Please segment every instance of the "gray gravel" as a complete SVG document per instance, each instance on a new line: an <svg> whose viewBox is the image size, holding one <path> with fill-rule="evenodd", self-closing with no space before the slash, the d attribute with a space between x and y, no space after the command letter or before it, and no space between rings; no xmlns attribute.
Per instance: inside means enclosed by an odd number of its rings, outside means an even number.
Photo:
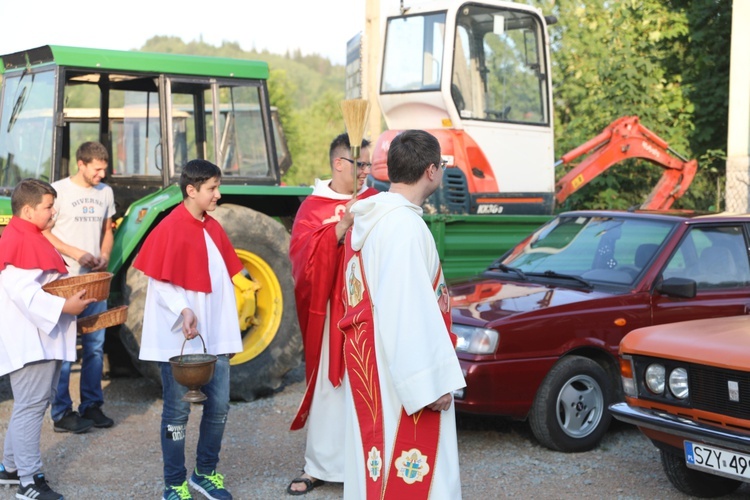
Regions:
<svg viewBox="0 0 750 500"><path fill-rule="evenodd" d="M548 451L535 441L527 424L495 418L459 415L458 422L463 498L469 499L520 498L556 498L680 499L689 498L673 489L662 472L657 450L633 427L616 422L598 448L587 453L565 454ZM105 382L105 412L117 422L112 429L95 429L83 435L55 434L48 416L43 432L42 443L45 471L52 486L70 499L87 499L160 498L163 486L160 446L157 438L161 412L160 390L144 378L118 378ZM233 403L227 427L219 471L226 475L226 484L236 499L288 499L285 489L290 480L298 474L303 462L305 432L291 432L287 430L304 390L302 367L291 372L284 389L271 397L248 403ZM0 379L0 434L4 435L13 405L6 378ZM310 500L342 498L343 486L329 483L304 497ZM188 428L188 464L193 463L199 410L196 406ZM743 485L738 493L724 498L734 499L750 497L750 485ZM0 500L14 499L15 489L0 488Z"/></svg>

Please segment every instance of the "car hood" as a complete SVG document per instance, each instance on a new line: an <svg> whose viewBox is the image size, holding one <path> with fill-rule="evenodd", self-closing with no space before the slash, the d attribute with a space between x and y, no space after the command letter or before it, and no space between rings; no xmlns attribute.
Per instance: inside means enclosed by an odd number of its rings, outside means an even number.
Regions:
<svg viewBox="0 0 750 500"><path fill-rule="evenodd" d="M634 330L623 338L620 348L621 354L643 355L671 359L736 370L747 371L750 348L750 316L744 315L729 317L689 321L646 327Z"/></svg>
<svg viewBox="0 0 750 500"><path fill-rule="evenodd" d="M453 284L450 289L453 319L460 322L462 318L472 318L483 323L491 323L512 316L537 312L553 308L569 306L574 307L578 303L595 300L599 298L613 295L597 291L566 288L535 283L526 283L489 279Z"/></svg>

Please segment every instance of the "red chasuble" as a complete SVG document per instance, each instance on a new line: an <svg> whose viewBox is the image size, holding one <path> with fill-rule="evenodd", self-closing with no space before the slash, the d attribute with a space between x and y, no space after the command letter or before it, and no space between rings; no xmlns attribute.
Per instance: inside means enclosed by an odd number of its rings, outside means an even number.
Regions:
<svg viewBox="0 0 750 500"><path fill-rule="evenodd" d="M343 337L336 326L338 319L343 316L343 306L339 297L343 284L342 264L343 260L343 246L339 244L335 234L335 226L345 212L345 206L349 199L335 199L314 195L305 198L296 215L291 237L289 255L291 260L295 287L296 308L304 345L307 388L290 430L301 429L305 425L313 395L321 353L324 326L329 302L331 318L337 318L329 325L330 351L329 379L335 388L341 384L344 367L342 353ZM357 199L367 198L379 192L373 189L368 189L358 195Z"/></svg>
<svg viewBox="0 0 750 500"><path fill-rule="evenodd" d="M368 500L379 499L428 499L432 481L440 434L441 412L424 408L409 416L402 406L394 443L386 443L382 410L382 403L375 343L375 330L373 308L360 251L355 252L351 246L351 231L347 231L345 247L345 313L339 324L345 338L344 353L347 373L360 431L366 469L366 496ZM432 284L448 331L455 347L456 336L450 330L452 324L449 297L444 283L441 266ZM384 449L391 446L390 464L383 464Z"/></svg>
<svg viewBox="0 0 750 500"><path fill-rule="evenodd" d="M203 232L204 228L223 256L230 278L244 269L225 231L215 219L205 213L202 221L197 219L187 210L184 203L180 203L171 213L161 221L147 237L133 264L138 269L148 276L157 280L171 283L191 291L207 293L212 292L208 266L208 255Z"/></svg>
<svg viewBox="0 0 750 500"><path fill-rule="evenodd" d="M0 239L0 272L8 265L23 269L40 269L44 271L56 271L62 274L67 274L67 268L61 255L46 238L38 227L30 222L14 216L4 230Z"/></svg>

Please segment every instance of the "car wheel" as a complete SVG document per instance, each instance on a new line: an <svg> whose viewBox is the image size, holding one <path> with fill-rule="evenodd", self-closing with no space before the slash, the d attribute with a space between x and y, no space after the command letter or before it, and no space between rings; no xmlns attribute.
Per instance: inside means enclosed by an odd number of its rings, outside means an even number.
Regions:
<svg viewBox="0 0 750 500"><path fill-rule="evenodd" d="M740 481L711 474L688 468L685 463L684 456L675 454L660 449L662 465L667 477L674 487L685 494L698 497L709 498L722 496L733 492L739 488L742 484Z"/></svg>
<svg viewBox="0 0 750 500"><path fill-rule="evenodd" d="M611 416L607 408L610 402L612 392L610 380L605 370L596 362L588 358L577 356L569 356L561 359L548 373L535 397L529 420L532 431L541 444L553 450L565 452L578 452L587 451L597 446L610 424Z"/></svg>

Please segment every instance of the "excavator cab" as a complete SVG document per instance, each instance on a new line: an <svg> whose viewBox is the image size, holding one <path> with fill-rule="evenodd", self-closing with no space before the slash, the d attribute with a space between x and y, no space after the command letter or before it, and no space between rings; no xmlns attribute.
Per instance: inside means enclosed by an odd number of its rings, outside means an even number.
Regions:
<svg viewBox="0 0 750 500"><path fill-rule="evenodd" d="M478 2L439 0L420 7L402 8L400 14L387 19L384 41L383 64L380 75L379 101L388 130L379 137L373 152L373 169L370 184L384 190L388 183L386 162L388 146L398 130L423 128L439 138L444 159L448 161L443 186L426 204L425 209L432 213L527 214L551 214L554 206L554 159L549 52L547 22L540 10L526 5L493 0Z"/></svg>

